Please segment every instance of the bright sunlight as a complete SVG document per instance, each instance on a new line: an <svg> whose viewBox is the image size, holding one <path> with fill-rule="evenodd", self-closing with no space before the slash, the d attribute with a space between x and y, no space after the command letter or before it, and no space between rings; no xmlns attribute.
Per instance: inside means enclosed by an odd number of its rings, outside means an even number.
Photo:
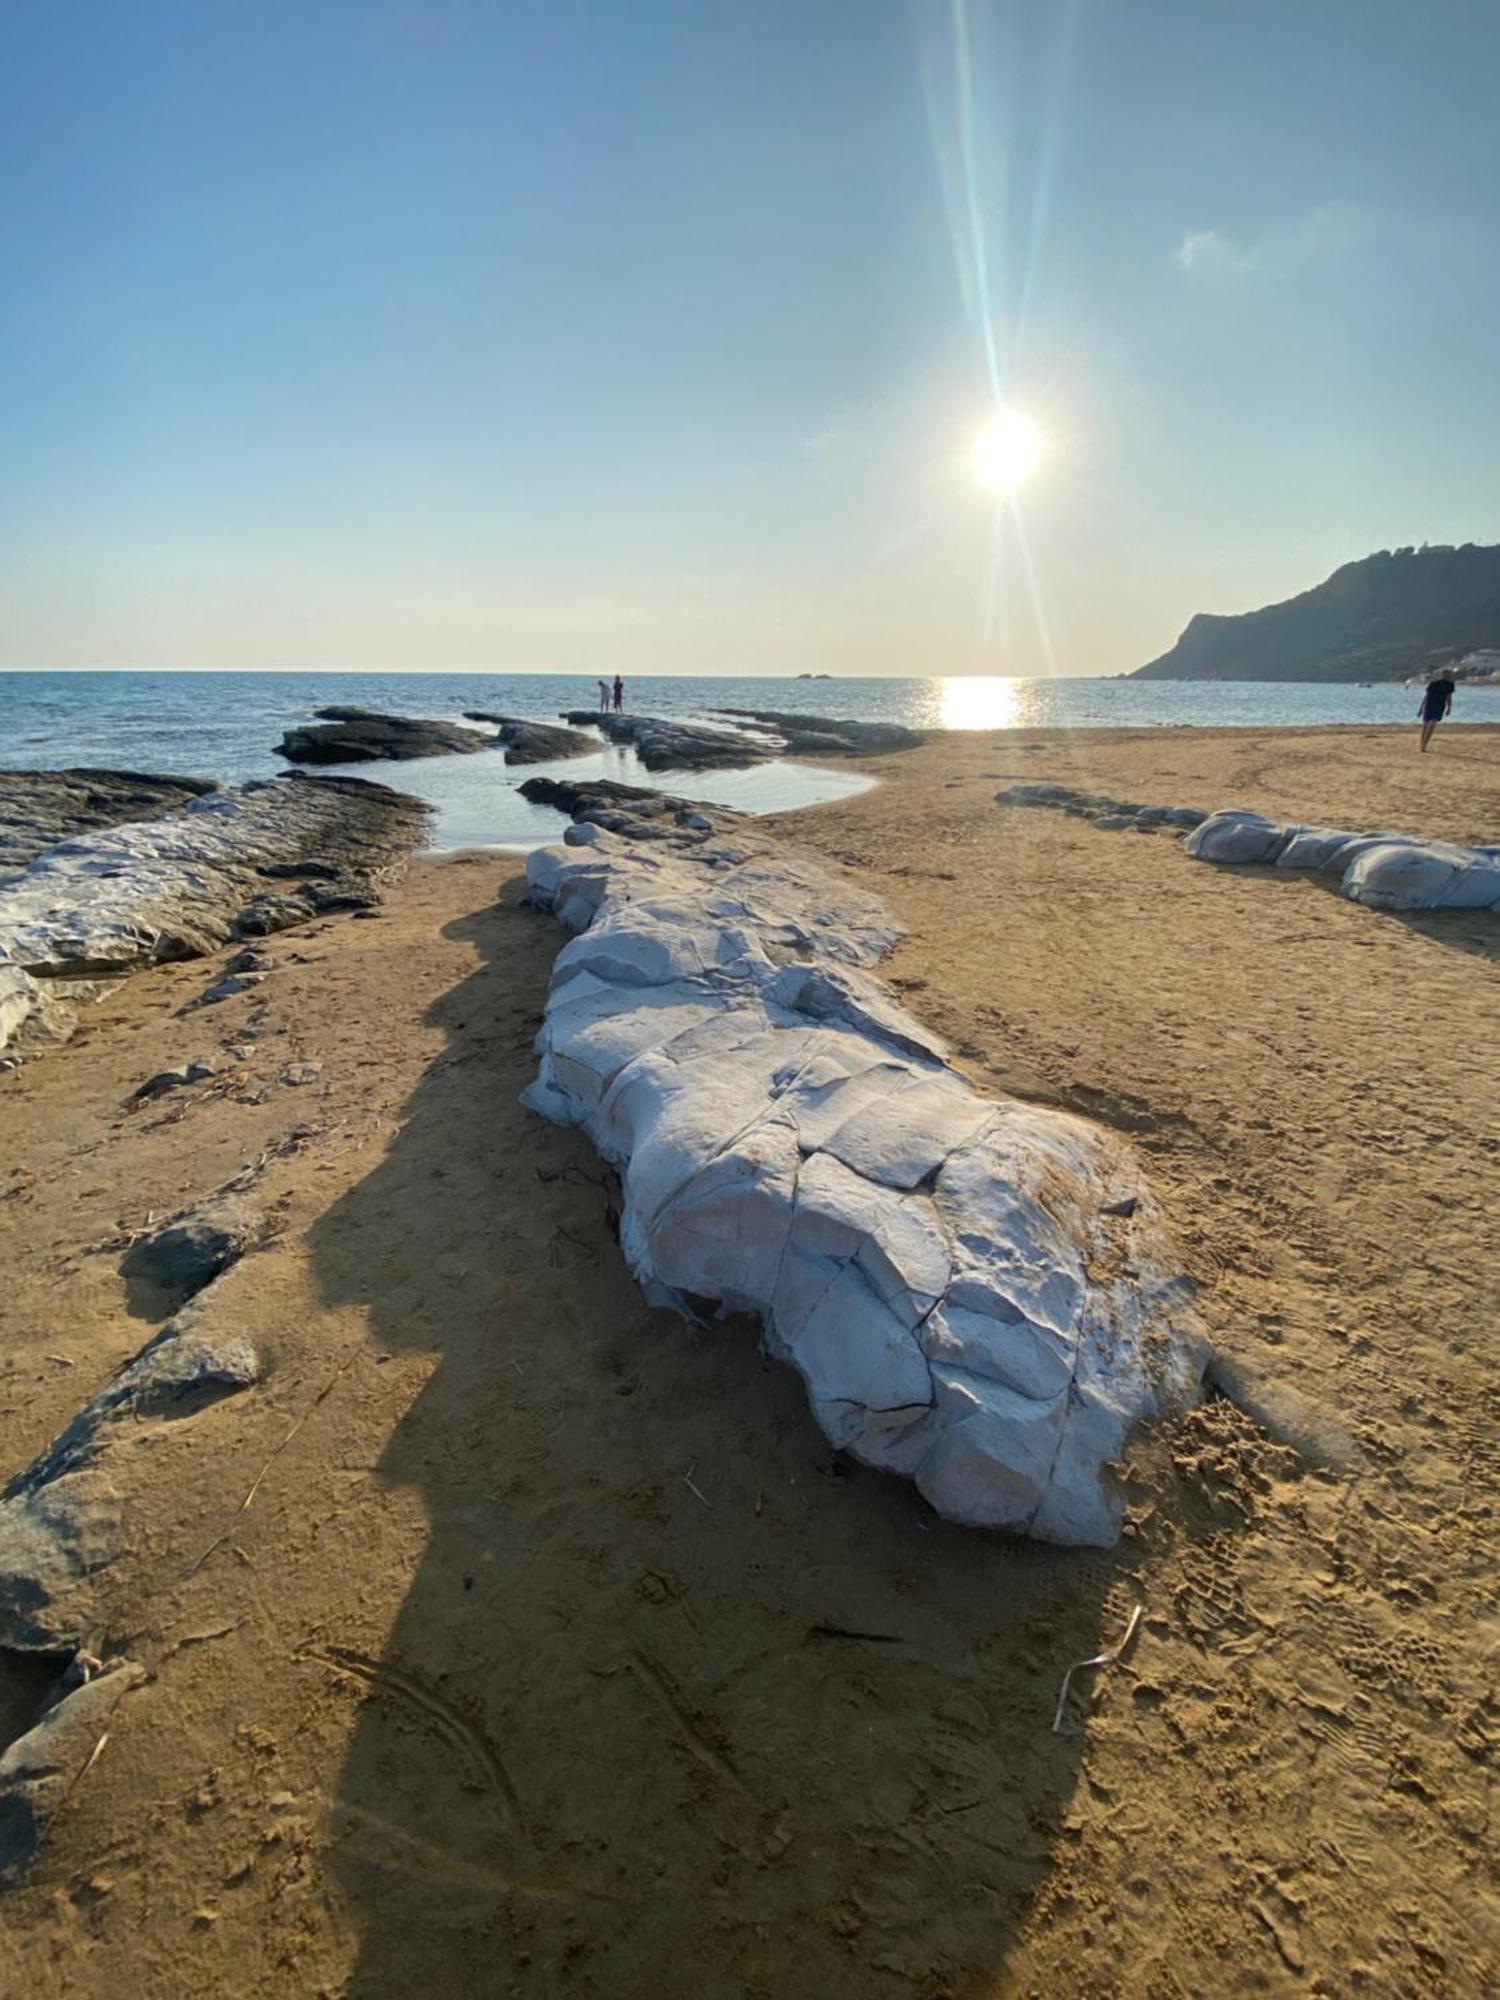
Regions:
<svg viewBox="0 0 1500 2000"><path fill-rule="evenodd" d="M975 477L983 485L996 493L1005 494L1015 491L1033 472L1044 451L1044 438L1035 423L1020 411L1001 409L982 429L973 445L971 461Z"/></svg>

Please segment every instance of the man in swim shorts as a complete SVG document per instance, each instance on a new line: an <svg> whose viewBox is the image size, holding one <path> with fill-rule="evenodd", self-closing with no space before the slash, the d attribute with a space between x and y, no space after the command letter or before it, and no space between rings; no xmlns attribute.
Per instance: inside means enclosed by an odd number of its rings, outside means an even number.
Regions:
<svg viewBox="0 0 1500 2000"><path fill-rule="evenodd" d="M1420 750L1426 752L1436 725L1450 713L1456 685L1446 669L1441 669L1426 684L1419 713L1421 726Z"/></svg>

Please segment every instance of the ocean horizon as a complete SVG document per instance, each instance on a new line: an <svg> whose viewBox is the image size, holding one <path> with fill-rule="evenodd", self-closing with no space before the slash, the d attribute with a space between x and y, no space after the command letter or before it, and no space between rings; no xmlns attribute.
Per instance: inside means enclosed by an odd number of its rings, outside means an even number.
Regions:
<svg viewBox="0 0 1500 2000"><path fill-rule="evenodd" d="M471 707L554 721L563 710L595 708L599 675L478 673L111 668L0 671L0 767L100 766L244 782L290 769L275 751L283 733L331 702L456 721ZM936 729L1258 727L1415 723L1416 692L1400 685L1140 681L1126 678L965 676L927 678L657 675L626 678L627 709L724 725L724 709L760 707ZM556 836L556 815L521 798L518 787L525 777L561 768L580 779L610 777L752 812L782 811L853 795L872 781L851 770L780 761L745 771L648 774L626 746L601 745L599 753L557 766L510 767L496 753L340 767L413 793L434 808L433 847L526 848ZM1500 701L1494 689L1459 691L1454 724L1500 721Z"/></svg>

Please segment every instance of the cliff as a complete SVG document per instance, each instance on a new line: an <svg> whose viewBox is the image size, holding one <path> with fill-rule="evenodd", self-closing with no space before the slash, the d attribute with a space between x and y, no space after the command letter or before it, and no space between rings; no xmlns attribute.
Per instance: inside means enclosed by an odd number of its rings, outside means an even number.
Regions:
<svg viewBox="0 0 1500 2000"><path fill-rule="evenodd" d="M1136 671L1134 678L1330 682L1402 678L1473 649L1500 645L1500 546L1467 545L1381 552L1342 566L1317 587L1285 601L1235 616L1195 614L1172 649Z"/></svg>

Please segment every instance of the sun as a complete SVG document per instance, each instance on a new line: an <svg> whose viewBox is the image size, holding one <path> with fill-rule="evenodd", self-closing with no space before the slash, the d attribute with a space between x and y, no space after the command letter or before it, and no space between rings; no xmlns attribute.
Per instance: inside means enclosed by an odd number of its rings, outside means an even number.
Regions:
<svg viewBox="0 0 1500 2000"><path fill-rule="evenodd" d="M981 485L1001 494L1013 492L1031 475L1044 452L1045 442L1042 433L1031 419L1019 411L1001 408L980 431L972 447L971 462L974 475Z"/></svg>

